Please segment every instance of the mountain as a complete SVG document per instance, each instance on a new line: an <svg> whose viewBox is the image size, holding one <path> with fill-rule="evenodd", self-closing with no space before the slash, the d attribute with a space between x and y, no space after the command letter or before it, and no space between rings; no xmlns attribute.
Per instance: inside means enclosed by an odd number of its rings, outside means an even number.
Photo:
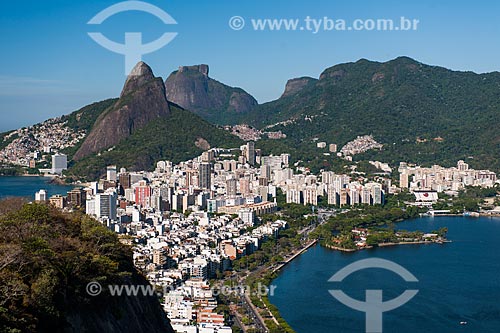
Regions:
<svg viewBox="0 0 500 333"><path fill-rule="evenodd" d="M163 80L154 76L150 67L141 61L133 70L127 79L119 99L108 100L93 104L62 118L74 131L81 129L89 132L84 141L73 147L62 150L73 160L67 173L70 177L95 179L104 173L107 165L116 165L137 170L151 169L158 160L167 159L177 162L191 158L212 147L238 147L242 141L223 129L209 123L193 113L167 100ZM88 126L94 120L93 126Z"/></svg>
<svg viewBox="0 0 500 333"><path fill-rule="evenodd" d="M151 69L147 64L141 62L137 64L128 77L119 99L114 105L99 115L94 126L79 149L72 158L77 161L89 155L111 147L119 143L152 121L164 117L168 117L170 110L165 94L165 88L161 78L155 78Z"/></svg>
<svg viewBox="0 0 500 333"><path fill-rule="evenodd" d="M230 148L238 147L243 143L240 139L226 131L209 123L193 113L173 104L169 104L170 112L169 117L163 117L151 122L111 149L103 151L98 154L93 154L71 165L67 173L70 178L77 178L84 177L88 179L95 179L106 172L106 165L116 165L134 170L151 170L158 160L169 160L177 163L194 157L211 147Z"/></svg>
<svg viewBox="0 0 500 333"><path fill-rule="evenodd" d="M360 135L373 135L374 139L383 145L382 150L370 151L353 157L359 159L378 159L388 162L410 161L416 163L454 165L458 159L465 159L473 166L500 169L500 134L497 130L500 126L500 72L481 74L454 71L439 67L426 65L407 57L401 57L382 63L362 59L356 62L337 65L327 69L320 75L319 80L303 79L289 81L285 93L277 100L257 106L246 118L246 122L259 128L276 131L281 130L288 137L278 143L261 142L261 146L279 146L281 151L289 148L295 151L299 159L310 159L323 153L317 149L313 139L338 144L339 148ZM332 159L322 156L321 161Z"/></svg>
<svg viewBox="0 0 500 333"><path fill-rule="evenodd" d="M170 332L174 332L166 316L156 295L148 296L140 294L136 296L111 296L108 285L120 285L151 286L146 279L134 266L130 247L121 244L116 234L97 221L81 213L63 213L48 205L38 204L24 204L18 199L10 199L0 202L0 303L0 332ZM88 284L94 281L100 282L102 289L99 295L91 296L87 291Z"/></svg>
<svg viewBox="0 0 500 333"><path fill-rule="evenodd" d="M230 87L209 77L209 65L197 65L195 66L181 66L178 70L171 73L165 82L167 99L172 102L179 105L184 108L194 112L212 123L219 124L233 124L237 123L242 114L247 114L259 103L249 94L240 88Z"/></svg>
<svg viewBox="0 0 500 333"><path fill-rule="evenodd" d="M288 80L286 84L285 90L281 97L281 98L296 94L302 90L309 85L314 83L318 80L310 77L302 77L300 78L296 78Z"/></svg>

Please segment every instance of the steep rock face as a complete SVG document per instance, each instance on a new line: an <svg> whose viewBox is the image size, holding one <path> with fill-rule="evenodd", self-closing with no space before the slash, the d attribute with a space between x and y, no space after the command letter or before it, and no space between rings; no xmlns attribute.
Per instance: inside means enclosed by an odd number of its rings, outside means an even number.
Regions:
<svg viewBox="0 0 500 333"><path fill-rule="evenodd" d="M240 115L251 111L258 103L254 98L242 89L231 87L210 78L208 65L197 65L195 66L181 66L178 71L172 72L165 82L166 94L168 100L184 108L192 111L211 122L221 124L230 124L236 122Z"/></svg>
<svg viewBox="0 0 500 333"><path fill-rule="evenodd" d="M288 96L293 95L299 92L308 85L317 81L318 80L310 77L302 77L300 78L296 78L288 80L286 85L285 90L281 97L282 98Z"/></svg>
<svg viewBox="0 0 500 333"><path fill-rule="evenodd" d="M73 159L78 160L93 153L112 147L120 142L155 119L168 116L170 112L169 106L165 94L165 87L161 78L155 78L151 69L146 63L140 61L132 71L127 79L121 94L120 98L112 107L101 114L96 121L91 131L80 148L75 155Z"/></svg>

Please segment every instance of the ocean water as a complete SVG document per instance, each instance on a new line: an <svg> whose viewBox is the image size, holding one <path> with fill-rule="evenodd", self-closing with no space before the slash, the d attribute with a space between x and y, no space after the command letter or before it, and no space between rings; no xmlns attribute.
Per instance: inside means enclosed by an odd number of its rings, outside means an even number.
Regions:
<svg viewBox="0 0 500 333"><path fill-rule="evenodd" d="M43 177L20 177L0 176L0 200L9 197L25 197L34 200L35 193L41 189L44 189L48 191L48 197L57 194L65 194L69 191L74 188L73 186L50 184L51 178Z"/></svg>
<svg viewBox="0 0 500 333"><path fill-rule="evenodd" d="M384 301L397 297L407 289L418 289L419 293L404 306L383 314L383 332L442 332L500 332L500 218L430 217L405 221L396 225L397 229L432 231L444 226L449 228L448 237L453 243L421 245L405 245L346 253L326 249L317 245L289 264L272 283L277 286L274 296L270 297L271 302L277 306L285 320L299 333L320 332L365 332L365 315L342 304L330 295L328 290L340 289L353 298L365 301L365 289L382 289ZM329 278L340 269L358 260L373 257L387 259L400 264L418 278L418 283L406 282L393 272L371 268L353 273L341 282L328 282ZM461 325L464 320L467 324Z"/></svg>

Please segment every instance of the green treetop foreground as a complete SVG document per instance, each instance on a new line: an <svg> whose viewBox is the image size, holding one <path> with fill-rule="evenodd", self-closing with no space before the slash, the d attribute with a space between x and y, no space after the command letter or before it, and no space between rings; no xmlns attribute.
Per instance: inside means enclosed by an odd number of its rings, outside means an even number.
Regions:
<svg viewBox="0 0 500 333"><path fill-rule="evenodd" d="M26 204L19 200L11 199L0 203L0 332L37 332L116 331L126 331L130 328L137 328L138 332L161 329L167 332L172 331L156 297L111 297L105 288L110 284L147 284L147 282L134 268L129 248L120 243L116 235L94 220L80 213L64 214L46 205L36 204ZM92 281L98 281L103 287L103 292L97 297L88 296L85 286ZM143 327L138 325L143 322Z"/></svg>

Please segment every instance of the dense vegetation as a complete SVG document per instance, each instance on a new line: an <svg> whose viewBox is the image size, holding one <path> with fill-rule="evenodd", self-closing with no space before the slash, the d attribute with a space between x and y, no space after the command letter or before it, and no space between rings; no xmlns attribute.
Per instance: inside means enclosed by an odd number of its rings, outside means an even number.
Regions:
<svg viewBox="0 0 500 333"><path fill-rule="evenodd" d="M62 122L67 121L67 126L76 131L84 130L88 134L99 116L113 105L116 103L117 99L108 99L103 101L91 104L86 106L81 109L70 114L62 117ZM81 146L84 140L81 140L78 144L73 147L67 148L62 151L63 153L67 154L70 160L76 152Z"/></svg>
<svg viewBox="0 0 500 333"><path fill-rule="evenodd" d="M450 210L452 214L460 214L464 212L479 212L481 206L483 206L486 198L494 198L493 203L494 206L500 206L500 199L496 197L500 190L499 186L497 184L495 187L485 188L469 186L459 192L457 197L450 197L443 193L440 193L440 200L432 206L437 210Z"/></svg>
<svg viewBox="0 0 500 333"><path fill-rule="evenodd" d="M125 314L125 304L133 304L141 299L126 300L126 297L110 297L105 288L99 297L91 297L86 292L86 285L91 281L98 281L104 286L111 284L147 284L146 280L138 274L133 265L130 249L119 242L117 236L96 221L82 214L64 214L49 206L38 204L25 204L18 200L11 199L0 203L0 332L53 332L102 328L107 325L109 331L122 327L118 323L130 325L129 319L142 314L134 313L133 307L126 307L130 313ZM145 323L145 327L153 328L160 322L165 322L164 329L168 327L158 301L155 296L147 301L142 300L140 307L151 312L147 315L154 324ZM103 322L93 322L98 319Z"/></svg>
<svg viewBox="0 0 500 333"><path fill-rule="evenodd" d="M359 159L376 159L388 162L408 161L423 164L441 164L445 166L455 165L458 159L463 159L476 168L490 168L500 171L500 160L496 159L500 151L500 135L497 130L500 125L498 114L500 110L500 73L480 74L469 72L455 72L443 68L424 65L405 56L385 63L380 63L363 60L353 63L337 65L324 71L319 81L309 85L299 92L259 106L246 117L245 121L260 127L291 119L295 120L293 124L275 126L271 130L280 130L288 136L279 143L262 143L271 146L275 152L293 151L300 159L321 165L333 163L334 157L325 157L312 140L314 138L341 146L361 135L372 134L376 140L385 145L381 151L371 151L355 157Z"/></svg>
<svg viewBox="0 0 500 333"><path fill-rule="evenodd" d="M86 177L92 180L103 174L107 165L115 165L132 169L141 170L153 169L155 163L160 160L169 160L175 163L192 158L202 153L204 149L195 143L200 138L204 139L213 147L236 147L242 144L240 140L226 131L210 124L194 114L171 104L171 115L151 122L147 125L134 133L129 137L113 148L96 155L90 156L70 165L69 177Z"/></svg>
<svg viewBox="0 0 500 333"><path fill-rule="evenodd" d="M319 226L309 236L321 240L322 244L327 245L333 245L348 249L354 249L355 246L351 231L353 228L360 227L364 228L388 225L391 229L393 224L399 221L419 216L419 213L425 211L413 206L402 208L398 207L398 201L403 201L397 195L387 196L387 203L383 206L367 206L360 208L356 208L343 212L329 218L326 223ZM334 244L334 238L341 239L341 244ZM393 231L384 236L392 237Z"/></svg>
<svg viewBox="0 0 500 333"><path fill-rule="evenodd" d="M84 107L83 108L68 115L62 117L62 122L67 121L67 126L71 128L76 131L82 130L89 131L92 127L99 116L107 109L116 103L117 99L109 99L94 103Z"/></svg>

